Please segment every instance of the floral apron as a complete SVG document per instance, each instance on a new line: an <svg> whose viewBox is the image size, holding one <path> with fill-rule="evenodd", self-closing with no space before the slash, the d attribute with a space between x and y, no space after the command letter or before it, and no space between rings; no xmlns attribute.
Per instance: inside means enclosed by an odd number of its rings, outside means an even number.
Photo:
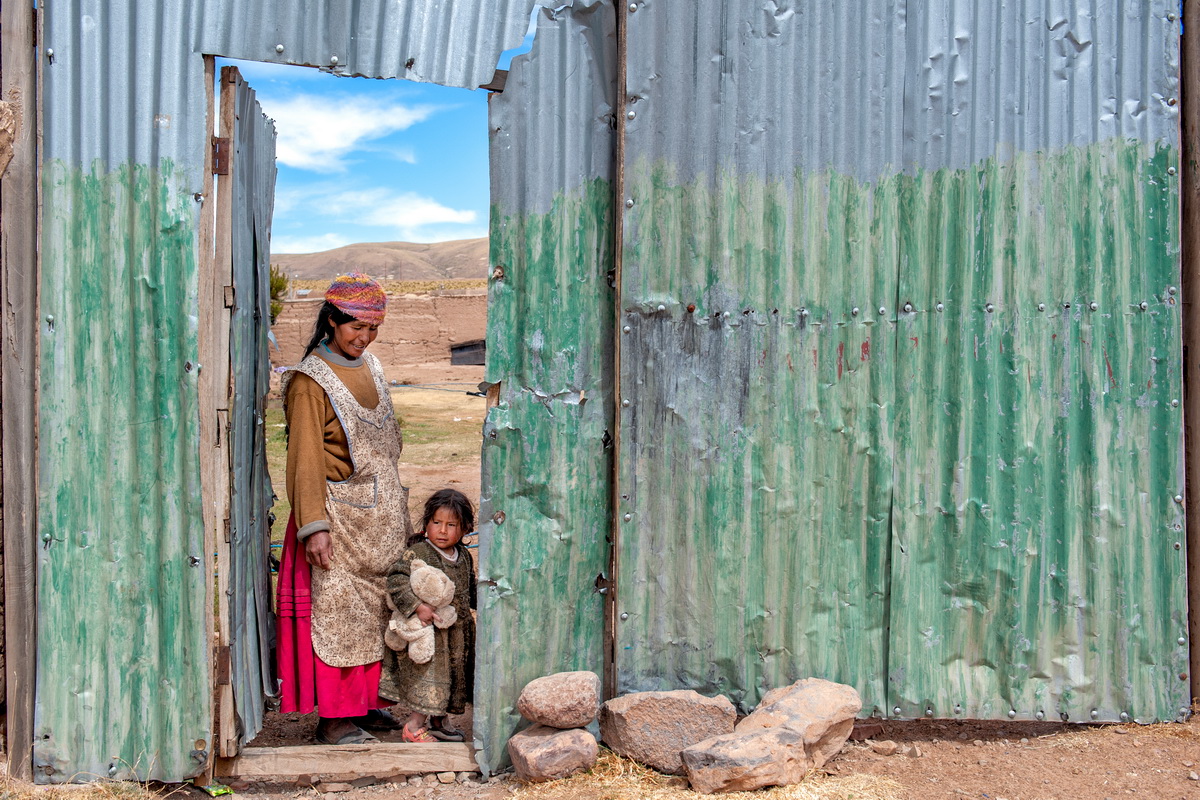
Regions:
<svg viewBox="0 0 1200 800"><path fill-rule="evenodd" d="M327 481L326 510L332 542L331 569L312 568L312 639L314 652L327 665L346 668L380 661L384 653L384 630L391 614L387 603L386 580L390 566L403 554L412 527L408 512L408 489L401 485L397 465L403 443L379 360L368 352L363 357L374 378L379 399L375 409L364 409L323 359L312 354L293 369L310 377L324 389L347 436L353 472L345 481Z"/></svg>

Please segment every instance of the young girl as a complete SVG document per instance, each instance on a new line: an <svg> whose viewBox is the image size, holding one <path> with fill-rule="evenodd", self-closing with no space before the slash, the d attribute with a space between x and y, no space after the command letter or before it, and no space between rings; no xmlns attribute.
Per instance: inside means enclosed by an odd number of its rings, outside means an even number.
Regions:
<svg viewBox="0 0 1200 800"><path fill-rule="evenodd" d="M410 539L410 546L393 565L388 576L388 591L395 608L406 616L416 615L426 625L433 625L435 609L419 601L410 588L411 561L418 559L445 572L455 585L454 606L458 620L448 628L435 628L435 652L432 661L417 665L404 653L388 650L384 657L379 694L408 708L411 712L401 734L405 742L464 741L463 733L446 726L446 715L463 713L473 691L475 624L472 611L476 604L476 585L472 557L460 540L474 529L474 511L467 497L454 489L443 489L432 495L425 504L421 532Z"/></svg>

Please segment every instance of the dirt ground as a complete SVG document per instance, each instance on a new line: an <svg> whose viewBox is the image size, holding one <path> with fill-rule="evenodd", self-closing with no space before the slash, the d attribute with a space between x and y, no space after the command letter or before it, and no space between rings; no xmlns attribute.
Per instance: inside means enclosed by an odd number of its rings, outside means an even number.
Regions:
<svg viewBox="0 0 1200 800"><path fill-rule="evenodd" d="M1101 800L1128 797L1200 800L1200 720L1184 724L1088 726L1047 723L932 721L865 723L858 728L861 741L849 741L841 754L800 787L764 791L753 796L778 800L850 800L961 800L966 797L987 800ZM400 475L412 492L410 507L416 512L429 493L445 485L456 486L477 502L480 488L480 439L486 401L466 394L483 378L483 367L455 367L438 359L385 364L389 378L412 384L393 389L393 398L407 437ZM475 778L442 785L435 776L411 776L408 782L362 786L346 792L326 793L324 800L368 800L372 798L445 798L449 800L497 800L514 796L531 800L635 800L639 798L696 798L679 780L660 776L609 754L593 774L537 786L523 786L503 774L486 784ZM311 743L315 716L270 714L255 747ZM322 795L317 788L261 784L237 785L240 793L281 800ZM275 442L272 470L282 498L281 448ZM448 327L425 320L428 339L447 336ZM454 327L464 331L483 324L462 317ZM895 742L901 754L881 756L875 749L890 750L884 742ZM451 721L467 731L471 722L469 714ZM380 351L398 355L406 351L398 345Z"/></svg>

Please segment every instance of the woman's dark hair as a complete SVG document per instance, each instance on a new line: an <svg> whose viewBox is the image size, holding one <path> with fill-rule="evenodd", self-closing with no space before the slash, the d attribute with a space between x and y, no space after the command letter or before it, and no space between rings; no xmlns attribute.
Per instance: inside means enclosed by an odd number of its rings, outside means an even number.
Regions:
<svg viewBox="0 0 1200 800"><path fill-rule="evenodd" d="M431 495L425 504L420 531L408 540L410 545L420 540L437 511L445 508L455 514L458 518L465 536L473 532L475 528L475 519L473 506L468 498L462 493L453 489L446 488L438 491Z"/></svg>
<svg viewBox="0 0 1200 800"><path fill-rule="evenodd" d="M304 357L308 357L323 341L332 337L334 326L345 324L354 320L355 318L339 309L329 301L325 301L319 311L312 336L304 352Z"/></svg>

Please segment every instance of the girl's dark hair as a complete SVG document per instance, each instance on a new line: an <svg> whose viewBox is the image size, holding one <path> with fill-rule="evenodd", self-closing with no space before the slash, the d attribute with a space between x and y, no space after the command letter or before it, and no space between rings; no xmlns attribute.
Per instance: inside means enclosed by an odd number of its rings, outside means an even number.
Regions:
<svg viewBox="0 0 1200 800"><path fill-rule="evenodd" d="M312 336L304 352L304 358L308 357L323 341L332 337L334 326L345 324L354 320L355 318L339 309L329 301L325 301L319 311Z"/></svg>
<svg viewBox="0 0 1200 800"><path fill-rule="evenodd" d="M408 540L410 545L420 540L437 511L443 509L449 510L458 517L465 536L473 532L475 528L475 522L474 509L469 499L462 493L453 489L447 488L438 491L431 495L425 504L420 531Z"/></svg>

